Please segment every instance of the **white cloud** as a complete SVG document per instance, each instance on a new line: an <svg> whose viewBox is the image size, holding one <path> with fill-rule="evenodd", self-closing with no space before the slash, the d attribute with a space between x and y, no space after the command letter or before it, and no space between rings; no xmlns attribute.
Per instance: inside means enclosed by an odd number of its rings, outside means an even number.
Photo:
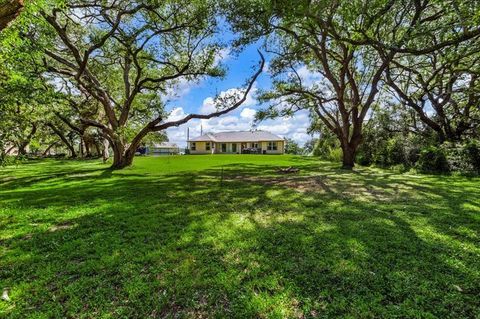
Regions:
<svg viewBox="0 0 480 319"><path fill-rule="evenodd" d="M189 80L185 78L180 78L176 83L167 89L166 94L163 98L164 101L174 100L179 99L189 94L192 89L199 87L202 83L202 79L196 80Z"/></svg>
<svg viewBox="0 0 480 319"><path fill-rule="evenodd" d="M203 114L208 114L216 111L215 103L213 98L211 97L207 97L209 98L204 99L203 103L200 109L200 113Z"/></svg>
<svg viewBox="0 0 480 319"><path fill-rule="evenodd" d="M264 66L263 71L265 74L272 75L272 73L270 61L265 61L265 65Z"/></svg>
<svg viewBox="0 0 480 319"><path fill-rule="evenodd" d="M184 111L182 107L175 107L170 113L167 119L167 122L171 121L175 121L179 120L183 118L187 115Z"/></svg>
<svg viewBox="0 0 480 319"><path fill-rule="evenodd" d="M309 87L311 86L322 79L322 75L320 73L310 70L305 65L300 68L296 71L298 75L302 81L304 86Z"/></svg>
<svg viewBox="0 0 480 319"><path fill-rule="evenodd" d="M252 109L247 107L242 110L240 114L240 117L250 121L254 120L256 114L256 110Z"/></svg>
<svg viewBox="0 0 480 319"><path fill-rule="evenodd" d="M225 91L219 92L221 93L217 96L221 99L226 99L231 98L236 101L243 97L243 90L237 88L233 88ZM215 100L213 97L207 97L203 102L199 112L202 114L208 114L217 111ZM252 106L256 104L256 99L255 101L254 95L257 90L256 84L254 85L248 95L245 101L240 108L248 107Z"/></svg>
<svg viewBox="0 0 480 319"><path fill-rule="evenodd" d="M258 129L269 131L280 136L285 137L292 138L298 142L302 143L306 142L309 138L307 131L310 122L309 115L307 111L301 111L296 113L291 117L287 117L267 120L263 122L258 125Z"/></svg>
<svg viewBox="0 0 480 319"><path fill-rule="evenodd" d="M230 54L231 52L229 48L223 48L222 50L221 48L215 57L214 61L214 65L217 66L222 63L228 61L226 60L230 59Z"/></svg>

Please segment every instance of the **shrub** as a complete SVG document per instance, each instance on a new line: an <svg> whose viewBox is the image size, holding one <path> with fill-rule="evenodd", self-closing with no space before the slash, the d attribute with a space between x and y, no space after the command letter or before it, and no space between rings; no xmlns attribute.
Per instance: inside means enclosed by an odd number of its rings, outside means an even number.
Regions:
<svg viewBox="0 0 480 319"><path fill-rule="evenodd" d="M0 154L0 167L5 166L13 165L17 164L23 160L23 158L8 155L4 154Z"/></svg>
<svg viewBox="0 0 480 319"><path fill-rule="evenodd" d="M446 157L450 171L466 172L471 170L469 163L465 159L463 146L457 146L453 144L445 143L442 147L446 156Z"/></svg>
<svg viewBox="0 0 480 319"><path fill-rule="evenodd" d="M342 160L342 152L341 148L337 147L332 147L328 145L324 145L326 146L316 148L314 152L314 156L317 156L322 159L330 161L339 162Z"/></svg>
<svg viewBox="0 0 480 319"><path fill-rule="evenodd" d="M441 148L433 146L430 146L422 150L421 150L418 162L417 163L417 167L420 171L425 172L446 172L450 171L445 151Z"/></svg>
<svg viewBox="0 0 480 319"><path fill-rule="evenodd" d="M317 140L314 147L313 151L313 155L328 160L332 160L332 152L339 152L334 149L338 149L340 145L339 144L338 139L330 133L327 134L323 134L322 137Z"/></svg>
<svg viewBox="0 0 480 319"><path fill-rule="evenodd" d="M340 162L342 161L343 153L342 149L337 147L338 148L334 148L330 149L330 151L328 155L328 160L336 162Z"/></svg>
<svg viewBox="0 0 480 319"><path fill-rule="evenodd" d="M371 133L372 130L366 129L363 140L358 149L356 157L356 162L364 166L370 165L374 163L374 159L377 148L378 139Z"/></svg>
<svg viewBox="0 0 480 319"><path fill-rule="evenodd" d="M451 171L455 171L469 173L480 173L480 147L477 142L472 140L463 145L446 143L442 146L445 152L449 167Z"/></svg>
<svg viewBox="0 0 480 319"><path fill-rule="evenodd" d="M372 156L371 152L370 152L364 148L360 149L356 157L356 162L360 164L360 165L367 166L372 164Z"/></svg>
<svg viewBox="0 0 480 319"><path fill-rule="evenodd" d="M393 166L392 167L391 165L390 170L401 173L407 172L409 170L409 166L408 166L404 164L398 164Z"/></svg>
<svg viewBox="0 0 480 319"><path fill-rule="evenodd" d="M405 155L403 141L398 137L392 137L394 138L390 138L387 142L385 156L385 160L384 165L392 166L393 165L404 164L405 162Z"/></svg>
<svg viewBox="0 0 480 319"><path fill-rule="evenodd" d="M405 153L405 157L406 165L410 167L413 167L418 161L420 156L421 148L419 143L415 143L415 141L409 140L409 142L405 147L404 151Z"/></svg>
<svg viewBox="0 0 480 319"><path fill-rule="evenodd" d="M467 143L464 147L463 152L465 159L470 165L473 171L480 173L480 146L478 142L472 140Z"/></svg>
<svg viewBox="0 0 480 319"><path fill-rule="evenodd" d="M410 144L403 136L394 136L389 138L384 139L380 137L368 141L360 147L357 160L360 164L365 165L375 164L380 166L387 167L395 165L409 165L407 160L406 145Z"/></svg>

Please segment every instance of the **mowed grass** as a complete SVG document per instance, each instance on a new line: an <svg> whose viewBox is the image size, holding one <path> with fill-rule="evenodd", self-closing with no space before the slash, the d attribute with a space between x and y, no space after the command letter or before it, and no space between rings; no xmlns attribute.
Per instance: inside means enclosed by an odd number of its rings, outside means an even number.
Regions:
<svg viewBox="0 0 480 319"><path fill-rule="evenodd" d="M218 155L137 158L131 168L113 172L97 161L39 161L0 169L0 292L7 292L10 301L0 300L0 317L19 318L408 318L480 318L480 179L457 176L438 176L399 174L376 169L356 168L352 173L338 169L338 165L309 158L290 156ZM275 170L289 166L300 167L300 174L280 175Z"/></svg>

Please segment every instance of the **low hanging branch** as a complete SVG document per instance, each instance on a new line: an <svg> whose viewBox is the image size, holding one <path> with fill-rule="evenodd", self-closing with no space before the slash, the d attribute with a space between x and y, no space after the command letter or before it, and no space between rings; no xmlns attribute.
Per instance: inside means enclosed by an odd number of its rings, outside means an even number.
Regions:
<svg viewBox="0 0 480 319"><path fill-rule="evenodd" d="M69 150L71 153L71 157L74 158L77 156L77 155L73 146L68 140L65 136L61 129L57 128L53 123L46 123L46 127L47 126L52 129L52 130L62 141Z"/></svg>
<svg viewBox="0 0 480 319"><path fill-rule="evenodd" d="M258 52L261 58L260 67L248 83L247 87L241 99L236 102L231 106L215 112L206 115L202 114L192 114L188 115L182 119L157 125L154 127L154 131L159 131L164 130L170 127L178 126L184 124L193 119L209 119L223 115L228 113L236 109L244 103L254 84L258 77L262 73L265 63L265 59L262 53L259 50Z"/></svg>

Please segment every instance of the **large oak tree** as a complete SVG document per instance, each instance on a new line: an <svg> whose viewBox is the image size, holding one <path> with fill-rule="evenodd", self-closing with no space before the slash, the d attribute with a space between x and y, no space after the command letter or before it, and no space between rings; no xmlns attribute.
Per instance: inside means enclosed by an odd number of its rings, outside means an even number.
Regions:
<svg viewBox="0 0 480 319"><path fill-rule="evenodd" d="M101 105L103 114L101 118L80 118L84 124L98 128L109 142L113 150L114 159L112 167L119 169L131 164L135 153L142 140L147 134L183 124L192 119L206 119L222 115L240 106L245 100L263 66L263 58L260 66L246 85L242 93L220 101L216 112L209 114L191 114L180 120L167 122L164 100L178 81L197 81L207 76L223 76L223 71L218 65L216 59L222 48L215 39L218 30L214 7L209 1L172 0L162 1L151 0L125 1L70 0L60 5L41 10L33 31L28 34L32 40L42 43L46 57L44 63L52 79L61 78L70 82L80 95L91 96ZM40 36L51 35L50 40L39 41Z"/></svg>
<svg viewBox="0 0 480 319"><path fill-rule="evenodd" d="M392 1L385 0L367 1L358 0L348 1L326 0L322 1L252 0L235 2L234 6L227 1L226 12L238 31L244 34L243 42L254 41L267 35L266 45L269 51L276 56L271 68L275 79L273 91L264 93L262 97L273 102L270 108L262 114L273 115L289 114L306 108L338 137L343 151L343 167L353 168L356 152L362 140L362 127L384 84L385 71L398 54L423 55L480 36L480 31L475 16L469 19L466 15L479 6L467 1L440 1L418 0ZM301 76L306 70L313 75L308 82ZM432 44L432 35L437 41Z"/></svg>

